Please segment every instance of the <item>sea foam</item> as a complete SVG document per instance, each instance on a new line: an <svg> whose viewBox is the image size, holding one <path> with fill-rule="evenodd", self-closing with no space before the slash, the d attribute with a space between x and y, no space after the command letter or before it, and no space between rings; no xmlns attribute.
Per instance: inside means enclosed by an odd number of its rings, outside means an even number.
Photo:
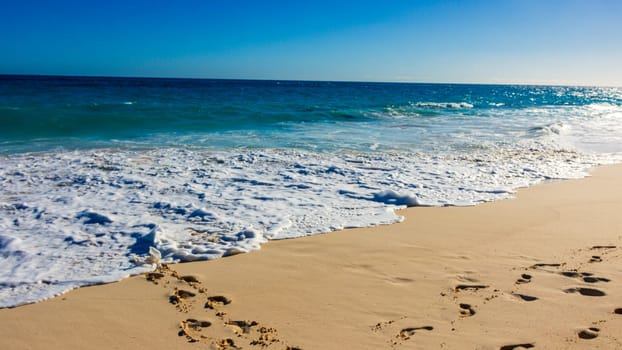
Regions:
<svg viewBox="0 0 622 350"><path fill-rule="evenodd" d="M421 205L470 205L509 197L515 189L550 179L583 177L589 167L600 162L597 158L571 151L534 147L514 149L499 149L460 155L446 155L400 152L388 154L347 152L323 153L276 149L240 151L209 151L163 148L148 150L105 150L13 155L3 157L0 180L3 190L0 196L0 255L4 268L0 274L0 306L4 307L41 300L80 286L114 281L130 275L151 270L155 250L165 262L212 259L243 251L258 249L266 240L290 238L348 228L394 223L402 219L393 212L398 208Z"/></svg>

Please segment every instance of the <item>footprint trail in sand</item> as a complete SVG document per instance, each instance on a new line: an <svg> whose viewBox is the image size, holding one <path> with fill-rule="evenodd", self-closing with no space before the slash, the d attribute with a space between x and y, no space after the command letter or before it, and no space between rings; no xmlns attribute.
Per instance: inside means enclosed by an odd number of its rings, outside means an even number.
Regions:
<svg viewBox="0 0 622 350"><path fill-rule="evenodd" d="M168 265L162 264L155 271L145 275L146 280L163 287L169 291L168 301L181 313L187 316L180 321L178 335L185 338L188 342L208 344L212 348L220 350L257 348L264 349L276 349L303 350L296 346L290 345L280 338L277 329L263 325L256 321L237 318L233 319L229 318L227 307L234 301L225 295L209 295L208 290L198 277L189 275L181 276Z"/></svg>

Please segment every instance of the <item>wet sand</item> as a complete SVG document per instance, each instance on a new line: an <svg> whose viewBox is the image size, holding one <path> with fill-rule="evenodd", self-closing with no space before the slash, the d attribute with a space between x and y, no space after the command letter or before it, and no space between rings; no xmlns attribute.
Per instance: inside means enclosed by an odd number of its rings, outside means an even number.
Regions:
<svg viewBox="0 0 622 350"><path fill-rule="evenodd" d="M413 208L400 212L407 218L403 223L366 229L353 229L298 239L268 242L258 251L213 261L163 266L155 272L107 285L82 288L48 301L0 311L0 348L5 349L352 349L622 349L622 227L622 165L597 168L591 177L522 189L514 199L468 207Z"/></svg>

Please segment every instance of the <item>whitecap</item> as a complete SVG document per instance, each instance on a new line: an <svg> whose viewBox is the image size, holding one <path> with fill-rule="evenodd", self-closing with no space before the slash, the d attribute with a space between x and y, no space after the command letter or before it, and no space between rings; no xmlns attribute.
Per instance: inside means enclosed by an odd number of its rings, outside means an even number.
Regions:
<svg viewBox="0 0 622 350"><path fill-rule="evenodd" d="M469 109L474 107L474 105L470 103L466 102L417 102L412 104L413 107L422 108L438 108L443 109L441 108L452 109Z"/></svg>

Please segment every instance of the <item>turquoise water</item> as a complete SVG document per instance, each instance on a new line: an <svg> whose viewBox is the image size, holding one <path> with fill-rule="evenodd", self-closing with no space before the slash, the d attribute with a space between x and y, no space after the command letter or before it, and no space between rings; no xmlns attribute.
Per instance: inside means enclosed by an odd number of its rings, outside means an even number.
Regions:
<svg viewBox="0 0 622 350"><path fill-rule="evenodd" d="M492 127L503 137L511 137L513 132L528 131L529 126L540 127L539 120L542 115L534 115L529 111L538 108L559 109L545 116L551 123L564 122L566 118L585 117L570 109L596 105L622 107L622 93L619 89L572 87L430 84L354 83L322 82L95 78L47 77L0 77L0 143L3 153L38 151L52 148L75 149L84 148L180 145L225 149L239 147L268 148L296 148L331 151L345 149L368 151L372 148L425 150L432 146L436 151L452 147L437 140L460 134L460 127L468 131L474 139L473 143L495 141L493 133L478 134L477 129Z"/></svg>
<svg viewBox="0 0 622 350"><path fill-rule="evenodd" d="M152 270L154 258L169 262L214 259L241 251L257 250L267 240L299 237L346 228L395 223L403 219L394 210L409 206L472 205L511 197L516 189L554 179L581 178L595 165L622 161L622 90L614 88L530 86L206 80L0 76L0 266L0 308L41 300L80 286L119 280L129 275Z"/></svg>

